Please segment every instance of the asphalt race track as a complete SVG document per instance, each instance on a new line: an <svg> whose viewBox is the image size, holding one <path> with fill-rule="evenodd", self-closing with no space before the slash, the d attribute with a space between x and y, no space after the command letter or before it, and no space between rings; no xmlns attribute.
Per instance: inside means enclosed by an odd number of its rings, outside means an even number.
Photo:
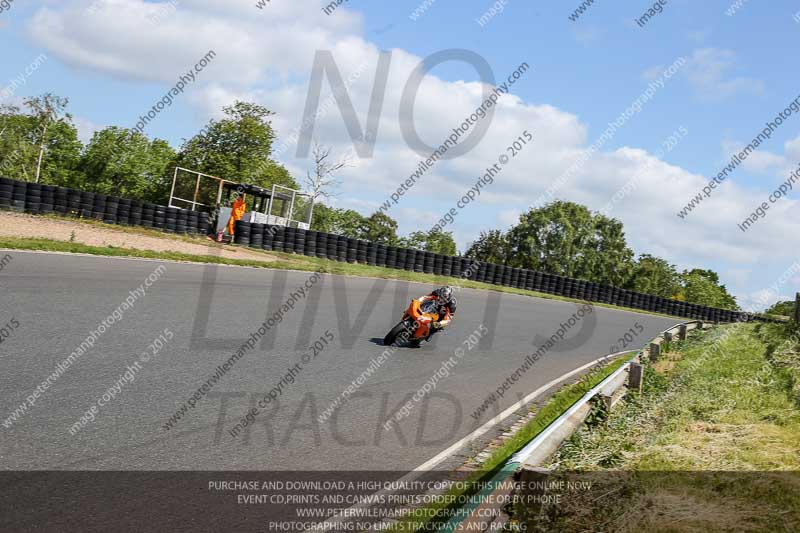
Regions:
<svg viewBox="0 0 800 533"><path fill-rule="evenodd" d="M136 302L9 427L0 424L0 469L15 470L407 470L419 466L525 395L553 379L605 354L638 322L644 328L635 341L637 347L678 320L600 308L569 330L565 339L540 359L478 423L470 415L535 349L533 338L552 336L579 308L574 304L465 289L458 291L458 316L450 329L419 349L399 349L364 382L355 395L324 423L317 418L385 349L380 340L397 321L409 300L433 288L423 284L323 275L306 296L190 410L167 431L162 426L250 336L312 273L21 252L11 252L13 259L0 273L0 325L14 319L20 324L0 346L0 423L17 407L162 263L164 274ZM335 339L287 383L277 405L269 406L236 438L228 432L287 372L327 330ZM460 346L465 355L395 429L385 431L382 426L387 417L433 376ZM175 336L141 368L130 383L119 379L166 328ZM69 428L115 384L118 391L82 429L71 435ZM463 342L483 324L490 333L471 349Z"/></svg>

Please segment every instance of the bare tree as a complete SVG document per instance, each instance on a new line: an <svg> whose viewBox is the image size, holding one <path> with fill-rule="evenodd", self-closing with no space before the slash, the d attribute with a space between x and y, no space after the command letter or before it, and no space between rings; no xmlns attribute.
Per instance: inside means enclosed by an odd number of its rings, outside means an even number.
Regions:
<svg viewBox="0 0 800 533"><path fill-rule="evenodd" d="M321 145L315 142L312 153L314 160L314 170L308 172L305 181L309 194L314 202L320 197L329 198L336 195L332 191L341 183L336 176L339 171L345 168L352 166L352 157L349 153L344 155L335 161L331 158L332 148Z"/></svg>
<svg viewBox="0 0 800 533"><path fill-rule="evenodd" d="M41 129L41 136L39 140L39 151L36 171L35 182L39 182L47 138L48 128L55 122L71 119L71 115L64 113L69 102L67 98L62 98L51 93L46 93L40 96L26 99L24 103L30 110L33 117L37 120L39 128ZM58 116L63 113L63 116Z"/></svg>

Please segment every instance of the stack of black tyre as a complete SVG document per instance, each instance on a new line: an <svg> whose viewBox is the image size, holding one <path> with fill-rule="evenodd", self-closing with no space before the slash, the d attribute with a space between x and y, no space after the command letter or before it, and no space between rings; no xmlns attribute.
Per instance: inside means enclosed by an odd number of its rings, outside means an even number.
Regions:
<svg viewBox="0 0 800 533"><path fill-rule="evenodd" d="M318 232L313 230L306 231L305 240L305 247L303 251L303 255L310 257L316 257L317 253L317 240Z"/></svg>
<svg viewBox="0 0 800 533"><path fill-rule="evenodd" d="M266 226L263 234L262 243L262 249L269 251L273 249L274 237L274 229L273 231L274 226Z"/></svg>
<svg viewBox="0 0 800 533"><path fill-rule="evenodd" d="M283 252L288 253L294 253L294 244L296 233L296 228L285 227L282 237L283 245Z"/></svg>
<svg viewBox="0 0 800 533"><path fill-rule="evenodd" d="M53 194L53 198L54 211L55 213L63 216L66 215L69 209L68 202L68 189L61 187L56 187Z"/></svg>
<svg viewBox="0 0 800 533"><path fill-rule="evenodd" d="M117 224L124 225L130 225L131 199L118 198L118 205L116 217L117 217Z"/></svg>
<svg viewBox="0 0 800 533"><path fill-rule="evenodd" d="M235 223L234 230L234 240L235 244L246 245L250 246L251 232L251 224L240 220Z"/></svg>
<svg viewBox="0 0 800 533"><path fill-rule="evenodd" d="M250 237L249 246L261 249L263 246L263 242L265 226L264 224L252 223L254 224L250 224Z"/></svg>
<svg viewBox="0 0 800 533"><path fill-rule="evenodd" d="M327 259L327 252L328 240L329 234L322 232L317 232L316 239L316 257L322 259Z"/></svg>
<svg viewBox="0 0 800 533"><path fill-rule="evenodd" d="M187 233L193 235L197 234L199 229L200 213L196 211L186 211L186 217L187 223L186 225Z"/></svg>
<svg viewBox="0 0 800 533"><path fill-rule="evenodd" d="M118 224L118 215L120 207L119 198L114 196L107 196L106 201L106 207L103 213L103 222L111 224Z"/></svg>
<svg viewBox="0 0 800 533"><path fill-rule="evenodd" d="M184 235L188 233L188 212L187 210L175 208L176 210L176 215L175 232Z"/></svg>
<svg viewBox="0 0 800 533"><path fill-rule="evenodd" d="M85 218L92 218L93 212L94 193L83 191L81 191L80 196L79 211L78 216Z"/></svg>
<svg viewBox="0 0 800 533"><path fill-rule="evenodd" d="M24 212L26 203L27 191L27 182L15 182L14 185L12 199L11 210L19 212Z"/></svg>
<svg viewBox="0 0 800 533"><path fill-rule="evenodd" d="M142 226L142 202L138 200L131 200L129 210L129 225L134 226Z"/></svg>
<svg viewBox="0 0 800 533"><path fill-rule="evenodd" d="M41 185L37 183L27 183L25 189L25 204L24 211L33 214L38 214L41 202Z"/></svg>
<svg viewBox="0 0 800 533"><path fill-rule="evenodd" d="M163 231L165 230L166 218L166 212L167 208L165 206L155 205L154 211L153 228Z"/></svg>
<svg viewBox="0 0 800 533"><path fill-rule="evenodd" d="M14 182L6 178L0 178L0 209L11 209L12 205L13 198L14 192Z"/></svg>
<svg viewBox="0 0 800 533"><path fill-rule="evenodd" d="M95 194L93 201L92 214L92 218L102 221L104 216L105 211L107 207L108 196L104 194Z"/></svg>
<svg viewBox="0 0 800 533"><path fill-rule="evenodd" d="M273 229L273 240L272 249L277 252L284 252L286 232L285 234L285 227L280 226Z"/></svg>
<svg viewBox="0 0 800 533"><path fill-rule="evenodd" d="M199 235L208 235L211 231L210 218L210 214L206 212L199 212L197 231Z"/></svg>
<svg viewBox="0 0 800 533"><path fill-rule="evenodd" d="M39 214L47 215L51 215L55 213L54 209L55 195L56 187L51 185L42 185L40 196L41 203L40 204Z"/></svg>
<svg viewBox="0 0 800 533"><path fill-rule="evenodd" d="M164 230L170 233L177 233L178 213L179 209L174 207L166 207L165 217Z"/></svg>
<svg viewBox="0 0 800 533"><path fill-rule="evenodd" d="M151 203L143 203L141 210L141 225L146 228L154 228L154 223L155 211L157 206Z"/></svg>
<svg viewBox="0 0 800 533"><path fill-rule="evenodd" d="M175 208L167 208L149 203L57 186L0 178L0 209L46 215L55 214L85 218L92 218L108 223L148 227L183 234L207 234L210 226L210 214Z"/></svg>
<svg viewBox="0 0 800 533"><path fill-rule="evenodd" d="M348 237L340 235L336 237L336 253L335 258L337 261L344 262L346 261L347 255ZM287 228L287 231L294 231L294 228Z"/></svg>

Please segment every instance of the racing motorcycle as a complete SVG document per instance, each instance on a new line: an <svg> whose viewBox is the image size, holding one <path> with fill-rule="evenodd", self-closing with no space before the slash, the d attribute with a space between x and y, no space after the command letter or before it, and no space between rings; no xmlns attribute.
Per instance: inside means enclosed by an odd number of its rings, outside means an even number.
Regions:
<svg viewBox="0 0 800 533"><path fill-rule="evenodd" d="M422 302L416 299L411 302L408 308L404 313L400 322L395 326L391 330L384 338L384 345L388 346L394 344L407 343L413 346L419 346L421 342L430 338L431 332L431 324L440 320L437 308L436 301L430 300Z"/></svg>

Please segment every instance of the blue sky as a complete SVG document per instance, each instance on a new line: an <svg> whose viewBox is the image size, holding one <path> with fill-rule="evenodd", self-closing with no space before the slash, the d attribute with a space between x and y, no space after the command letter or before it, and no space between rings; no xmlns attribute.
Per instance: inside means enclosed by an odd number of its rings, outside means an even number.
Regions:
<svg viewBox="0 0 800 533"><path fill-rule="evenodd" d="M415 169L419 156L406 146L399 132L399 98L410 70L431 53L450 48L471 49L487 59L499 81L524 61L532 67L501 101L487 134L476 149L456 160L441 162L389 213L400 221L402 232L430 228L524 129L534 134L534 144L510 163L477 202L467 207L451 227L462 250L481 230L508 226L554 182L648 86L653 77L682 56L686 63L555 194L599 210L635 176L635 189L618 201L610 214L623 220L634 251L661 255L682 268L704 267L716 269L744 306L791 296L798 287L800 236L795 191L744 235L736 226L800 164L800 116L789 117L774 136L685 220L675 214L728 160L732 152L748 142L800 92L800 80L787 57L800 36L799 1L743 2L733 17L726 14L734 0L699 2L673 0L642 29L633 22L653 4L646 2L615 3L598 0L574 23L568 17L580 2L506 0L503 10L482 27L476 22L496 1L371 2L351 0L327 16L315 0L274 0L261 11L248 1L194 0L149 3L138 0L15 1L0 17L0 40L4 49L0 91L42 52L48 58L7 101L50 90L66 97L84 139L102 125L131 126L210 48L219 55L190 88L148 127L147 134L169 140L176 147L235 98L254 100L276 111L275 128L284 137L300 124L315 49L331 50L344 77L363 65L365 74L350 89L360 122L365 123L379 49L392 50L392 65L374 156L343 173L337 204L369 214ZM433 69L418 95L415 124L428 144L439 144L481 101L477 76L472 66L451 62ZM352 146L336 107L318 121L315 138L342 154ZM292 149L279 157L299 179L309 165L308 159L296 158ZM661 142L680 127L689 132L672 151L657 158ZM414 22L408 15L426 4L429 8ZM146 19L162 13L156 24Z"/></svg>

